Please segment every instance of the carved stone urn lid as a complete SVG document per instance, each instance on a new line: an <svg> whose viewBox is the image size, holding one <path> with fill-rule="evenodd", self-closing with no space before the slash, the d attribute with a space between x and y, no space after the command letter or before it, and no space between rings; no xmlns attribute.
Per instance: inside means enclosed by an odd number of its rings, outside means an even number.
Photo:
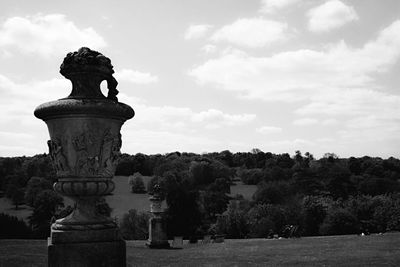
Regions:
<svg viewBox="0 0 400 267"><path fill-rule="evenodd" d="M113 100L117 101L118 90L116 88L118 83L112 75L114 72L113 67L111 64L111 60L98 52L86 47L82 47L78 51L69 53L65 57L60 67L60 73L72 82L72 91L68 98L105 98L100 89L100 84L103 80L107 81L109 91L107 98Z"/></svg>
<svg viewBox="0 0 400 267"><path fill-rule="evenodd" d="M91 49L86 47L82 47L77 51L68 53L64 59L60 67L60 73L67 78L70 79L74 74L87 72L92 73L97 73L102 74L106 76L112 75L114 72L111 60L100 53Z"/></svg>
<svg viewBox="0 0 400 267"><path fill-rule="evenodd" d="M113 76L114 71L110 59L98 52L86 47L82 47L78 51L69 53L65 57L60 67L60 73L72 82L72 90L69 96L65 98L43 104L36 108L34 113L36 117L45 120L60 117L73 116L81 114L119 119L124 121L133 117L134 113L133 109L129 106L119 102L116 96L118 93L117 87L118 83ZM101 93L100 84L106 79L108 86L108 96L106 97Z"/></svg>

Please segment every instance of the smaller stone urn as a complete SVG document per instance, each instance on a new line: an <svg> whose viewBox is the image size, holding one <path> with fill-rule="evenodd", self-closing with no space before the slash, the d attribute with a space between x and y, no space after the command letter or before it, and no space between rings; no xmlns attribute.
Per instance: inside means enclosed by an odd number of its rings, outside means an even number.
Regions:
<svg viewBox="0 0 400 267"><path fill-rule="evenodd" d="M36 117L42 119L47 125L50 136L48 143L49 153L56 171L57 181L54 185L54 190L63 195L70 198L75 202L73 212L65 218L58 219L51 227L51 235L49 239L49 266L125 266L125 244L120 235L117 225L111 218L99 213L96 207L96 202L113 191L115 186L112 180L120 153L120 149L122 144L120 130L124 122L134 116L134 110L129 106L119 102L116 96L118 92L116 88L117 82L112 75L114 71L110 59L96 51L84 47L75 52L67 54L60 68L60 73L72 82L72 91L68 97L43 104L36 108L34 113ZM108 97L103 95L100 88L100 83L105 80L108 84Z"/></svg>
<svg viewBox="0 0 400 267"><path fill-rule="evenodd" d="M153 195L149 199L151 203L150 208L150 212L152 216L149 220L149 238L146 244L149 248L159 248L157 249L165 248L169 248L170 246L169 242L167 237L166 226L163 216L164 212L162 208L161 188L157 183L153 189Z"/></svg>

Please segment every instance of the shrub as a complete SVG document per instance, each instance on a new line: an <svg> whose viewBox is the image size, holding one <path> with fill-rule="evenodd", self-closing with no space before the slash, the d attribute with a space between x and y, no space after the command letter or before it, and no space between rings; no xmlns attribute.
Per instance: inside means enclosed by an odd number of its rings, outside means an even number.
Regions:
<svg viewBox="0 0 400 267"><path fill-rule="evenodd" d="M244 238L248 236L249 230L249 225L247 219L246 214L248 210L248 201L231 201L228 206L227 211L222 215L218 216L217 221L215 226L215 230L217 234L223 234L227 235L227 238Z"/></svg>
<svg viewBox="0 0 400 267"><path fill-rule="evenodd" d="M291 194L290 189L291 191L291 187L289 183L290 182L282 181L273 181L269 182L264 182L260 183L257 187L257 191L254 193L253 198L257 203L270 204L281 204L285 202Z"/></svg>
<svg viewBox="0 0 400 267"><path fill-rule="evenodd" d="M120 225L120 230L122 235L124 239L131 240L143 240L147 239L149 234L148 229L148 224L150 216L147 212L138 212L134 209L130 209L127 213L123 215Z"/></svg>
<svg viewBox="0 0 400 267"><path fill-rule="evenodd" d="M55 192L51 190L45 190L38 195L35 200L33 213L30 217L30 224L32 225L34 237L37 238L47 238L50 233L50 223L52 219L56 214L57 210L63 205L63 198Z"/></svg>
<svg viewBox="0 0 400 267"><path fill-rule="evenodd" d="M142 176L140 173L136 172L134 175L129 177L129 183L131 187L131 192L134 193L146 193L146 191Z"/></svg>
<svg viewBox="0 0 400 267"><path fill-rule="evenodd" d="M351 234L355 234L359 233L360 227L359 221L357 219L350 211L344 208L338 207L331 207L328 211L327 215L322 224L320 228L320 233L323 235L338 235Z"/></svg>
<svg viewBox="0 0 400 267"><path fill-rule="evenodd" d="M395 194L391 195L383 195L374 197L375 207L373 215L373 220L376 225L377 231L382 232L393 230L400 230L400 194Z"/></svg>
<svg viewBox="0 0 400 267"><path fill-rule="evenodd" d="M247 221L249 225L249 237L253 238L257 238L266 237L272 232L276 232L276 227L268 211L270 205L262 204L258 204L249 210L246 216L247 217Z"/></svg>
<svg viewBox="0 0 400 267"><path fill-rule="evenodd" d="M303 198L302 207L302 213L303 221L302 223L303 235L310 236L314 236L319 234L319 230L320 226L323 222L327 213L328 208L331 204L332 200L329 198L317 196L307 196Z"/></svg>

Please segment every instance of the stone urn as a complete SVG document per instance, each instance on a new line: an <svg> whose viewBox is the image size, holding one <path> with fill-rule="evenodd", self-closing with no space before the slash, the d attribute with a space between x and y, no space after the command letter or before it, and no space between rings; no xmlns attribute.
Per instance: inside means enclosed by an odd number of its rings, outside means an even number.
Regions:
<svg viewBox="0 0 400 267"><path fill-rule="evenodd" d="M72 82L72 91L68 97L43 104L37 107L34 113L36 117L46 122L51 140L48 141L49 153L56 171L57 181L54 185L54 190L64 196L71 198L75 203L73 212L66 217L56 220L51 227L51 236L48 243L53 245L94 242L109 242L121 240L116 223L109 217L98 213L96 203L99 199L111 193L114 189L113 177L122 145L120 130L125 121L133 117L134 113L133 109L128 105L118 102L116 87L118 83L112 75L114 71L110 59L96 51L83 47L76 52L68 53L60 67L60 73ZM100 88L100 83L106 79L108 86L108 95L104 96ZM105 266L120 265L113 262ZM49 266L50 262L50 248L49 250Z"/></svg>
<svg viewBox="0 0 400 267"><path fill-rule="evenodd" d="M163 216L164 212L162 208L161 188L157 183L153 189L153 195L149 199L151 203L150 206L150 210L151 216L149 220L149 238L146 244L149 248L155 248L160 249L169 248L170 246L169 242L168 242L166 225Z"/></svg>

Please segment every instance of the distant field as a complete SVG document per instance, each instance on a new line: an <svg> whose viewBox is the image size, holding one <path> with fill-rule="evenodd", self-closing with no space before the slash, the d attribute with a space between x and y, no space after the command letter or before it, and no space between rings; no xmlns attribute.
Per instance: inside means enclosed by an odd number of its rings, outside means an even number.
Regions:
<svg viewBox="0 0 400 267"><path fill-rule="evenodd" d="M131 209L135 209L139 211L149 211L150 207L149 196L148 194L134 194L130 192L130 187L128 183L128 176L115 176L113 180L116 186L113 195L106 197L108 203L113 210L112 211L111 217L121 219L124 213L127 213ZM14 211L14 207L8 199L4 198L0 198L0 211L17 217L26 220L33 210L23 204L20 209ZM231 196L238 194L243 195L245 199L251 200L252 196L256 190L256 186L252 185L243 185L242 182L235 182L238 184L231 187ZM73 205L72 201L68 198L64 198L65 205ZM146 188L148 181L152 178L148 177L143 178Z"/></svg>
<svg viewBox="0 0 400 267"><path fill-rule="evenodd" d="M15 207L10 200L4 197L3 197L1 198L0 199L0 213L5 213L16 217L23 220L27 220L27 219L31 214L33 209L26 205L20 205L16 211L15 208Z"/></svg>
<svg viewBox="0 0 400 267"><path fill-rule="evenodd" d="M127 241L127 266L254 266L388 266L400 266L400 233L388 233L381 235L360 236L350 235L346 236L312 237L293 239L267 240L269 239L225 240L225 243L200 244L189 244L185 242L183 249L171 250L154 250L146 248L144 241ZM46 266L47 256L46 241L32 240L0 240L0 266L14 267L27 266Z"/></svg>
<svg viewBox="0 0 400 267"><path fill-rule="evenodd" d="M253 195L257 189L257 186L255 185L246 185L244 184L240 181L236 182L236 185L232 186L231 187L231 196L236 196L234 195L239 194L243 195L244 199L251 200Z"/></svg>
<svg viewBox="0 0 400 267"><path fill-rule="evenodd" d="M126 213L131 209L135 209L139 211L149 211L150 209L149 195L147 193L143 194L135 194L131 193L131 189L128 183L128 176L115 176L113 180L116 186L113 195L106 197L107 202L113 210L111 216L121 219L124 213ZM144 177L143 181L147 189L147 184L151 177Z"/></svg>

